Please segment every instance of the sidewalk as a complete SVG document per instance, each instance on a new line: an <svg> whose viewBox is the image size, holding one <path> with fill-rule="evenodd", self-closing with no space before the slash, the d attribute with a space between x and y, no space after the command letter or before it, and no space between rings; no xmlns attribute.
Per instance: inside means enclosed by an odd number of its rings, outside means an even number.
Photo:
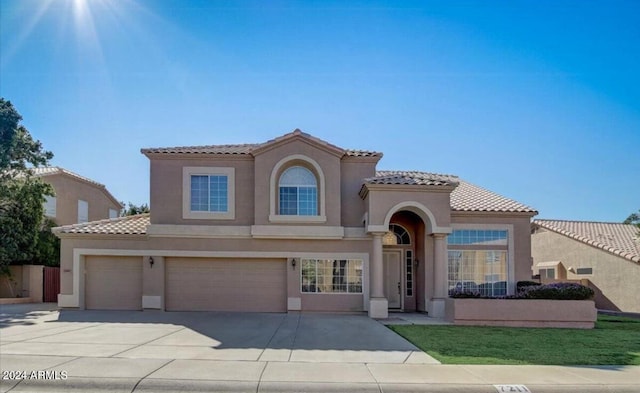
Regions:
<svg viewBox="0 0 640 393"><path fill-rule="evenodd" d="M520 385L507 388L503 392L530 392L535 393L558 392L638 392L640 388L640 367L568 367L546 366L491 366L412 364L325 363L198 360L172 359L142 359L19 355L2 355L3 370L50 370L50 376L58 379L1 380L0 391L23 392L36 391L59 392L75 391L92 392L169 392L173 391L218 392L345 392L499 392L497 385ZM68 378L63 379L64 371Z"/></svg>
<svg viewBox="0 0 640 393"><path fill-rule="evenodd" d="M444 322L419 314L391 314L389 320L376 322L362 315L302 314L272 314L57 311L54 307L40 305L0 307L0 392L171 392L182 391L205 392L463 392L514 392L518 393L577 392L640 392L640 366L610 367L506 366L443 365L386 328L380 323L411 323L440 324Z"/></svg>

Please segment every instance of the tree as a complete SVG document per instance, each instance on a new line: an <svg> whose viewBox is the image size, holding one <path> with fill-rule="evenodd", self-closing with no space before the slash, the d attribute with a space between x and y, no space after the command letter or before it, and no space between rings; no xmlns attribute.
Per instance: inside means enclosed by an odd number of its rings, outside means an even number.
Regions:
<svg viewBox="0 0 640 393"><path fill-rule="evenodd" d="M637 226L639 229L640 227L640 208L639 211L637 213L633 213L627 217L623 223L626 224L631 224Z"/></svg>
<svg viewBox="0 0 640 393"><path fill-rule="evenodd" d="M145 203L140 205L135 205L130 202L127 204L127 208L123 209L121 216L130 216L139 214L148 213L150 212L149 206ZM122 202L121 203L122 205L126 205Z"/></svg>
<svg viewBox="0 0 640 393"><path fill-rule="evenodd" d="M43 223L44 209L43 205L46 195L53 195L53 188L33 175L32 167L46 165L53 156L52 152L44 151L41 143L33 138L25 127L18 123L23 119L10 102L0 97L0 273L8 274L8 266L10 262L31 260L35 255L40 231Z"/></svg>
<svg viewBox="0 0 640 393"><path fill-rule="evenodd" d="M49 218L45 218L43 222L40 230L38 233L38 239L32 260L33 264L58 267L60 264L60 239L52 233L51 228L58 226L55 221Z"/></svg>

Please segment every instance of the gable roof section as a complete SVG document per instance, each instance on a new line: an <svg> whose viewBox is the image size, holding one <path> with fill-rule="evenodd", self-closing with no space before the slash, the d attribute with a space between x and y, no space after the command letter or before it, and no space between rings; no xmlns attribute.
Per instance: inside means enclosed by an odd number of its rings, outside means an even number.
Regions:
<svg viewBox="0 0 640 393"><path fill-rule="evenodd" d="M433 173L414 171L377 171L375 177L365 179L365 184L377 184L400 185L411 185L434 186L454 186L458 184L459 180L457 176L437 174Z"/></svg>
<svg viewBox="0 0 640 393"><path fill-rule="evenodd" d="M342 149L327 142L296 129L292 132L263 143L245 144L212 145L194 146L169 147L165 148L149 148L141 149L141 153L146 155L151 154L167 154L171 155L186 154L226 155L253 156L273 146L295 138L299 138L304 139L333 152L338 155L352 157L382 157L382 153L370 151L362 150Z"/></svg>
<svg viewBox="0 0 640 393"><path fill-rule="evenodd" d="M532 224L540 227L563 235L597 248L604 250L613 254L634 262L640 263L640 229L633 225L629 224L579 221L549 220L540 219L534 220Z"/></svg>
<svg viewBox="0 0 640 393"><path fill-rule="evenodd" d="M106 186L88 178L75 173L66 169L59 167L37 167L35 168L31 168L35 176L42 177L50 176L58 174L68 176L77 180L88 184L96 187L102 190L108 198L112 200L117 205L122 207L122 204L107 190Z"/></svg>
<svg viewBox="0 0 640 393"><path fill-rule="evenodd" d="M508 198L474 185L465 181L454 175L439 174L416 171L377 171L375 177L364 179L365 185L370 184L375 184L429 186L455 187L451 193L451 207L453 211L470 212L500 212L537 214L536 210L530 207Z"/></svg>
<svg viewBox="0 0 640 393"><path fill-rule="evenodd" d="M298 129L295 129L294 131L278 137L261 144L252 151L253 156L293 140L300 140L306 143L328 152L336 156L341 157L345 155L346 151L341 148L309 134L305 133Z"/></svg>
<svg viewBox="0 0 640 393"><path fill-rule="evenodd" d="M102 220L85 223L56 227L51 230L56 234L85 234L108 235L145 235L147 227L150 223L150 213L136 215Z"/></svg>

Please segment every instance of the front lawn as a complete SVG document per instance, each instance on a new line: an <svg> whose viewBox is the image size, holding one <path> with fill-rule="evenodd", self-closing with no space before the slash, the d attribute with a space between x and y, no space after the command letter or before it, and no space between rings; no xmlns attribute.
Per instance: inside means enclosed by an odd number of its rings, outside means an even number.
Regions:
<svg viewBox="0 0 640 393"><path fill-rule="evenodd" d="M640 320L620 317L599 316L595 328L590 330L574 329L481 327L429 325L395 325L390 328L433 357L445 364L526 364L549 365L640 365Z"/></svg>

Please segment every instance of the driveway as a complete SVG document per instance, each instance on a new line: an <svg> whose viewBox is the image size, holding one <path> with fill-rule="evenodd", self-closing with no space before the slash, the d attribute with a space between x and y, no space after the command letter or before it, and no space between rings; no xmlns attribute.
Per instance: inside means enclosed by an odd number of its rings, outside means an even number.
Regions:
<svg viewBox="0 0 640 393"><path fill-rule="evenodd" d="M384 326L364 315L352 315L289 313L245 313L130 311L104 311L46 310L46 305L36 305L35 309L20 305L2 307L0 353L4 355L26 355L102 357L137 359L183 359L296 362L423 363L434 363L433 359Z"/></svg>
<svg viewBox="0 0 640 393"><path fill-rule="evenodd" d="M100 392L171 392L175 391L228 392L327 392L331 391L386 392L451 392L456 391L495 392L499 384L526 384L532 390L497 390L530 392L637 392L640 367L604 368L538 366L472 366L441 365L381 324L364 315L308 314L303 313L275 314L161 312L57 311L54 305L0 305L0 392Z"/></svg>

